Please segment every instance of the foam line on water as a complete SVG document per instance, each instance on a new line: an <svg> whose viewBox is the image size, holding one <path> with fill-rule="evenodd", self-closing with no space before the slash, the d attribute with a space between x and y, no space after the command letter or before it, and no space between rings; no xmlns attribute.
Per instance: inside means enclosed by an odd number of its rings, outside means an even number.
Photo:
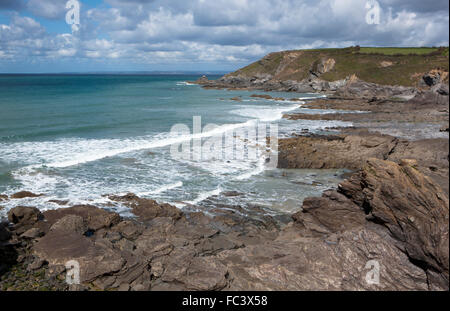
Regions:
<svg viewBox="0 0 450 311"><path fill-rule="evenodd" d="M184 202L191 205L195 205L203 201L212 196L219 195L222 191L220 187L219 187L211 191L209 191L203 192L198 195L197 198L191 201L186 201Z"/></svg>
<svg viewBox="0 0 450 311"><path fill-rule="evenodd" d="M262 122L272 122L278 120L282 118L284 113L299 109L304 102L300 102L294 105L283 107L278 106L275 108L271 106L242 106L242 108L231 111L231 113L242 116L247 117L253 118Z"/></svg>
<svg viewBox="0 0 450 311"><path fill-rule="evenodd" d="M193 139L205 138L218 135L240 128L254 126L258 121L265 122L272 122L282 118L283 113L296 109L300 106L298 104L293 106L271 110L259 115L260 116L256 119L249 120L243 123L229 124L225 124L207 132L193 134L150 141L143 139L132 141L130 145L122 148L103 150L95 150L95 152L84 153L79 156L69 160L52 162L48 163L27 166L25 169L34 169L42 167L55 168L65 168L116 156L122 154L142 150L159 148L181 143ZM259 111L255 108L255 112Z"/></svg>
<svg viewBox="0 0 450 311"><path fill-rule="evenodd" d="M155 190L147 192L142 192L138 193L138 196L142 196L159 194L177 188L184 186L182 181L171 184L165 185Z"/></svg>

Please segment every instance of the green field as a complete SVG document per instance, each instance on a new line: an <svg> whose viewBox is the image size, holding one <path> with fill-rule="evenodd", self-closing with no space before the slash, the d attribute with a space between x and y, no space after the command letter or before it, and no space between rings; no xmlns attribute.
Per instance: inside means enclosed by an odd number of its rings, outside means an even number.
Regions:
<svg viewBox="0 0 450 311"><path fill-rule="evenodd" d="M362 80L379 84L390 85L417 86L422 75L434 69L449 71L448 47L434 48L423 48L417 47L413 48L371 47L351 47L340 49L319 49L286 51L273 53L229 75L242 75L250 77L260 74L271 74L275 80L293 80L300 81L308 77L313 64L322 59L335 59L335 65L332 70L322 75L321 79L328 81L334 81L344 79L354 74Z"/></svg>
<svg viewBox="0 0 450 311"><path fill-rule="evenodd" d="M359 51L359 53L368 54L377 53L385 55L399 55L397 54L405 55L412 54L419 55L430 54L430 53L438 51L438 48L432 47L405 47L401 48L389 47L361 47Z"/></svg>

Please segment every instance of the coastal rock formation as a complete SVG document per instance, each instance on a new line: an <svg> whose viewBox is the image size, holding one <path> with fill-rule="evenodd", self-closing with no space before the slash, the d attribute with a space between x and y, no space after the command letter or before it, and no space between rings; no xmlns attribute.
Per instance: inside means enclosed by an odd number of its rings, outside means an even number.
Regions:
<svg viewBox="0 0 450 311"><path fill-rule="evenodd" d="M416 169L416 161L402 159L400 165L390 161L370 158L362 169L341 184L337 190L326 191L321 198L309 198L305 200L301 210L292 216L293 221L282 228L257 226L253 222L244 220L238 225L225 215L210 217L200 212L174 213L176 208L166 204L150 208L152 216L145 215L136 219L122 219L116 214L91 206L81 206L43 212L40 218L33 208L18 208L11 210L15 223L11 231L2 225L1 239L21 239L29 245L31 261L36 267L44 267L48 275L65 275L67 261L75 260L80 264L83 289L102 290L315 290L448 290L448 197L437 184ZM39 233L28 238L18 237L16 230L26 225L38 229ZM146 206L155 204L130 194L118 199Z"/></svg>
<svg viewBox="0 0 450 311"><path fill-rule="evenodd" d="M31 192L27 191L21 191L12 195L11 194L11 199L16 199L29 198L33 198L38 197L43 195L41 194L35 194Z"/></svg>
<svg viewBox="0 0 450 311"><path fill-rule="evenodd" d="M428 89L440 83L448 83L448 52L441 48L424 57L423 55L386 55L374 53L361 53L359 47L350 47L343 49L286 51L275 53L271 53L256 62L213 81L202 78L195 82L207 88L248 89L257 89L269 91L290 91L303 93L310 92L333 92L338 91L343 96L351 96L359 98L370 98L374 96L387 98L395 96L410 96L414 94L417 86L424 89ZM372 73L376 70L377 74Z"/></svg>
<svg viewBox="0 0 450 311"><path fill-rule="evenodd" d="M307 137L304 136L295 138L284 139L280 141L280 147L278 167L283 168L312 168L316 169L335 168L340 168L357 169L361 167L367 158L374 157L385 159L397 144L397 139L387 135L382 135L375 133L362 133L358 135L317 136Z"/></svg>
<svg viewBox="0 0 450 311"><path fill-rule="evenodd" d="M331 290L405 290L448 289L448 198L437 185L412 167L413 162L405 160L400 166L392 162L375 159L371 159L360 173L356 174L350 181L342 183L337 191L326 191L322 198L310 198L304 201L302 211L293 215L294 223L282 230L276 239L261 245L255 245L235 250L221 252L218 256L228 267L231 281L230 289L237 290L255 289L260 290L293 290L297 289L312 290L324 289ZM372 281L370 271L375 267L379 268L379 282Z"/></svg>
<svg viewBox="0 0 450 311"><path fill-rule="evenodd" d="M254 89L308 92L335 92L328 100L313 101L302 106L310 108L364 111L368 113L337 113L325 115L290 114L289 119L344 120L353 122L354 128L340 129L340 133L330 136L316 135L305 132L302 136L279 140L279 168L349 168L355 172L335 189L325 191L321 197L306 198L295 215L269 216L263 207L226 206L215 197L206 198L207 208L189 205L183 212L174 206L139 197L131 193L123 196L112 195L107 197L128 207L135 217L123 218L117 213L89 205L81 205L42 212L33 207L21 206L11 209L8 214L8 223L0 223L0 289L29 289L2 280L14 280L25 271L28 284L49 280L50 289L139 291L148 290L449 290L449 259L448 140L439 129L448 122L448 77L445 70L433 71L446 57L439 54L427 58L412 56L408 58L360 54L357 48L334 51L292 51L270 54L254 64L212 82L204 76L196 82L210 88ZM394 134L392 130L410 124L417 125L422 123L439 137L406 139ZM411 70L409 61L421 62L427 73L412 74L406 77L393 76L397 70ZM80 284L68 286L63 281L76 262L80 267ZM25 191L9 196L0 196L0 201L41 196ZM387 122L396 125L383 130L375 127ZM279 100L268 95L254 95L255 98ZM413 89L421 80L425 83L422 90ZM345 65L348 57L355 61L349 69ZM374 67L384 71L377 75L370 75ZM225 196L239 196L240 192L230 191ZM383 86L383 81L404 86ZM20 265L19 273L10 271ZM53 201L65 205L65 201Z"/></svg>
<svg viewBox="0 0 450 311"><path fill-rule="evenodd" d="M29 207L19 206L9 211L8 215L8 219L10 223L14 224L14 230L19 234L23 233L32 227L38 220L42 219L43 215L37 208L33 207Z"/></svg>
<svg viewBox="0 0 450 311"><path fill-rule="evenodd" d="M159 204L153 200L140 198L133 194L128 194L122 197L114 196L110 196L109 198L114 201L123 202L130 207L135 215L139 217L143 221L148 221L153 219L157 217L170 217L176 220L177 219L181 218L182 214L180 210L173 206L168 204Z"/></svg>
<svg viewBox="0 0 450 311"><path fill-rule="evenodd" d="M430 179L419 172L415 167L417 163L415 160L404 160L398 165L393 162L371 159L361 172L340 185L339 190L365 211L368 215L369 220L387 228L391 236L400 242L401 248L410 259L427 272L429 281L432 286L443 287L448 286L449 252L449 204L448 197L441 188Z"/></svg>

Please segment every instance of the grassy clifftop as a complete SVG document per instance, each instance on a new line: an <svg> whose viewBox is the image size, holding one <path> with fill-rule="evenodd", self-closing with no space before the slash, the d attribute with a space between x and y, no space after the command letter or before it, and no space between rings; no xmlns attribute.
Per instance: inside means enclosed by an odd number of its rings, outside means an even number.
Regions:
<svg viewBox="0 0 450 311"><path fill-rule="evenodd" d="M249 77L264 74L270 74L274 80L295 80L300 81L308 77L317 64L329 60L333 65L331 69L321 74L320 78L327 81L334 81L342 79L354 74L362 80L379 84L388 85L416 86L422 75L434 69L439 69L445 72L449 70L449 63L448 48L395 48L351 47L342 49L327 49L297 50L272 53L258 61L228 75L233 76L240 75Z"/></svg>

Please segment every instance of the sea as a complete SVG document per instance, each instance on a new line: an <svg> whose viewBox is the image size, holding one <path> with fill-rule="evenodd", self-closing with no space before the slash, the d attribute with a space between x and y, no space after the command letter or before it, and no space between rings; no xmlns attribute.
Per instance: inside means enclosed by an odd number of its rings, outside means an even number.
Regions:
<svg viewBox="0 0 450 311"><path fill-rule="evenodd" d="M299 210L305 197L320 195L324 190L337 186L342 170L281 169L266 166L268 154L277 152L264 145L256 156L226 156L234 149L223 142L221 156L211 157L179 156L180 153L192 152L196 138L201 149L211 137L232 137L250 144L246 148L253 148L251 139L239 137L236 131L251 133L260 124L277 130L277 138L288 137L302 132L326 133L339 126L351 126L349 122L329 121L294 121L281 118L287 112L324 113L328 111L313 111L301 107L306 101L318 98L324 95L240 90L236 91L207 89L188 82L198 79L201 75L187 74L99 74L43 75L0 75L0 194L10 195L24 190L43 195L35 198L12 199L0 203L0 217L4 217L9 209L19 205L36 207L42 210L65 208L53 200L67 201L66 206L89 204L116 211L125 216L131 216L129 208L109 199L108 195L122 195L130 192L142 197L173 204L182 209L200 207L207 211L212 198L225 204L244 206L259 206L267 214L289 214ZM255 94L270 95L276 99L251 97ZM174 150L178 150L178 156L174 156ZM211 80L220 76L209 76Z"/></svg>

